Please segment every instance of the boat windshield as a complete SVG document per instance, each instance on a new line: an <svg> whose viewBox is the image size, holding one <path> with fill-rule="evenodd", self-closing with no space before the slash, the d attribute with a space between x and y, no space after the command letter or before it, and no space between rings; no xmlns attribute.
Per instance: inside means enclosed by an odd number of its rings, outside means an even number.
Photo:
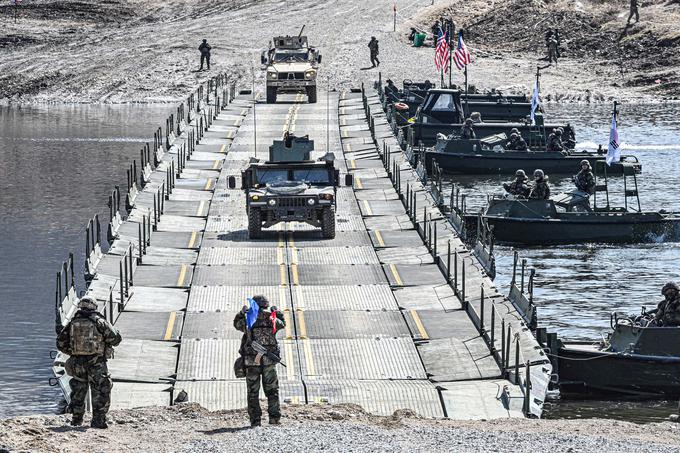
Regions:
<svg viewBox="0 0 680 453"><path fill-rule="evenodd" d="M431 110L434 111L452 111L454 103L453 94L441 94L436 101Z"/></svg>

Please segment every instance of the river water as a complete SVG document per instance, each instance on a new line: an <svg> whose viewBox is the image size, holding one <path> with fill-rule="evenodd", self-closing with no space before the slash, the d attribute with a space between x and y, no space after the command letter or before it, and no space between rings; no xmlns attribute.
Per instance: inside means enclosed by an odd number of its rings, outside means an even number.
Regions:
<svg viewBox="0 0 680 453"><path fill-rule="evenodd" d="M108 194L115 184L125 185L125 169L154 130L170 112L169 106L39 106L16 108L0 107L0 258L0 386L4 403L0 405L0 418L28 414L56 412L59 399L58 391L46 384L50 374L49 350L54 349L54 275L70 250L75 253L77 269L81 275L84 252L84 225L97 212L104 214L102 225L106 220ZM596 245L521 249L521 254L537 271L535 291L540 323L568 339L596 339L608 328L610 311L638 312L641 305L653 306L660 297L660 288L667 279L680 280L680 244L666 243L615 247ZM644 208L680 211L680 119L679 107L622 105L619 126L624 152L638 156L644 164L643 174L638 178ZM603 416L645 421L665 418L675 406L674 402L626 403L564 403L549 405L548 417L582 417ZM553 121L568 121L575 126L581 147L593 148L608 141L609 106L550 106L549 117ZM482 206L487 193L499 192L499 178L456 178L470 197L470 206ZM497 246L498 285L507 292L512 262L512 249ZM554 191L571 186L568 180L552 180Z"/></svg>

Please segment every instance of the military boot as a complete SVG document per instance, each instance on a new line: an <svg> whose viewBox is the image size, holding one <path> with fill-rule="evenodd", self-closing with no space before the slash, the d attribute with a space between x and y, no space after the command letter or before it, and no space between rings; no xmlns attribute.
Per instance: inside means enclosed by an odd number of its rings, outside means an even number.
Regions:
<svg viewBox="0 0 680 453"><path fill-rule="evenodd" d="M261 421L259 420L252 420L250 425L254 428L256 427L260 427L261 425Z"/></svg>
<svg viewBox="0 0 680 453"><path fill-rule="evenodd" d="M108 427L107 421L105 416L94 416L91 422L91 427L94 428L103 429L107 429Z"/></svg>
<svg viewBox="0 0 680 453"><path fill-rule="evenodd" d="M73 415L70 423L72 427L73 426L81 426L83 423L83 415Z"/></svg>
<svg viewBox="0 0 680 453"><path fill-rule="evenodd" d="M275 417L269 419L269 424L272 425L279 425L281 424L280 419L281 418Z"/></svg>

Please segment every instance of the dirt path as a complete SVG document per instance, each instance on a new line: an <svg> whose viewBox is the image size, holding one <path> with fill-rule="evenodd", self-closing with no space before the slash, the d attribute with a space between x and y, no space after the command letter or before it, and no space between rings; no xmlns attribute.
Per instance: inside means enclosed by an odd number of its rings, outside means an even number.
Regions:
<svg viewBox="0 0 680 453"><path fill-rule="evenodd" d="M668 423L642 425L606 420L537 421L509 419L505 420L456 422L443 420L426 420L404 413L388 417L370 416L354 406L285 406L282 426L248 429L245 411L209 412L196 405L189 404L165 408L148 408L113 412L110 416L110 428L104 431L85 427L71 428L66 416L34 416L0 421L0 451L63 452L83 451L100 452L162 451L167 452L292 451L398 451L461 452L502 451L654 452L659 453L680 451L680 425Z"/></svg>
<svg viewBox="0 0 680 453"><path fill-rule="evenodd" d="M392 33L392 0L355 1L351 0L319 0L279 1L225 0L195 1L125 0L102 3L94 0L36 0L19 7L19 21L14 25L11 6L0 5L0 48L0 100L29 102L172 102L187 94L190 88L217 71L228 71L241 78L260 80L259 54L274 34L296 33L304 23L311 41L323 50L324 62L320 75L322 84L338 87L356 86L360 81L371 82L377 77L377 70L368 68L367 42L373 34L381 41L381 72L398 82L405 78L437 80L432 48L411 48L405 36L411 25L429 26L431 16L452 3L438 0L433 8L430 0L400 0L398 33ZM672 96L677 88L676 43L670 30L680 18L680 5L642 7L643 22L629 30L630 35L668 44L644 49L655 57L644 64L668 60L668 67L646 67L641 63L622 73L618 62L648 41L630 38L630 49L623 53L612 50L612 45L598 46L598 40L610 39L612 23L605 22L589 31L598 33L588 46L577 46L568 31L589 18L596 23L611 9L625 14L624 0L610 1L470 0L457 6L454 18L461 25L472 24L468 42L476 61L470 68L470 81L480 88L498 87L506 91L530 91L542 43L543 23L564 26L564 56L559 65L544 72L543 93L549 99L566 100L644 99L653 96ZM203 37L208 38L213 48L213 71L196 72L199 58L197 47ZM665 20L652 27L645 25L662 16ZM608 49L605 58L598 57L599 47ZM463 81L461 73L455 72L454 83ZM568 13L580 4L584 12ZM524 5L518 14L512 6Z"/></svg>

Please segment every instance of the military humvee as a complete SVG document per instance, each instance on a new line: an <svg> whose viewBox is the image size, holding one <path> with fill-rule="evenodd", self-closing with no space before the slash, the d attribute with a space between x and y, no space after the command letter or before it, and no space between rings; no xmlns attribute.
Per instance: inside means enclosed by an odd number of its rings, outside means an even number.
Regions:
<svg viewBox="0 0 680 453"><path fill-rule="evenodd" d="M328 154L319 160L310 160L310 155L315 143L306 136L300 137L286 134L283 140L275 140L269 151L269 160L265 162L255 161L242 173L242 189L246 191L246 201L248 217L248 232L251 239L261 238L262 229L287 221L303 222L321 228L323 237L331 239L335 237L336 190L339 185L339 170L335 168L332 154ZM236 180L232 175L228 181L229 188L235 188ZM345 184L351 186L353 182L353 175L346 175Z"/></svg>
<svg viewBox="0 0 680 453"><path fill-rule="evenodd" d="M298 36L278 36L273 39L268 50L262 52L261 59L263 67L266 71L266 97L267 103L275 103L279 92L306 92L309 103L317 103L317 88L316 84L318 67L322 58L319 52L314 47L309 47L307 37L302 35L302 29Z"/></svg>

